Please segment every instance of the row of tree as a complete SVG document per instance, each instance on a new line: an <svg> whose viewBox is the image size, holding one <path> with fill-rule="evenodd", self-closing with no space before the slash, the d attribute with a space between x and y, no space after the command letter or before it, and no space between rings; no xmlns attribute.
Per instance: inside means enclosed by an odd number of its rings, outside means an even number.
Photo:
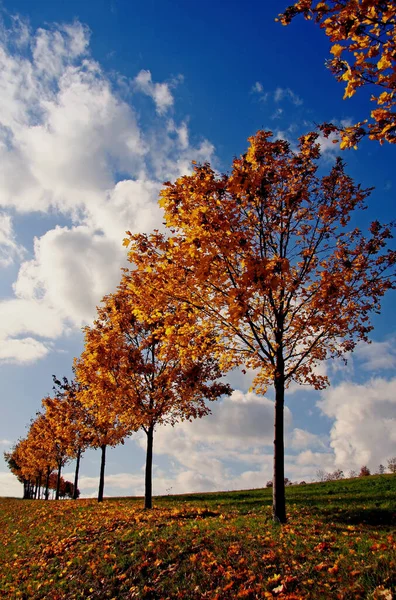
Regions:
<svg viewBox="0 0 396 600"><path fill-rule="evenodd" d="M58 476L67 459L77 458L77 472L81 454L87 446L101 449L102 459L98 499L102 501L106 448L118 444L133 432L142 429L147 435L145 506L151 508L153 439L155 426L204 416L210 411L206 403L232 391L221 379L223 373L238 365L256 370L252 388L262 394L272 384L275 392L274 461L274 517L281 522L286 520L284 485L284 393L292 381L321 389L329 382L316 368L320 361L352 351L358 341L368 341L371 311L379 312L381 297L395 285L396 252L388 247L393 227L373 221L366 236L353 222L354 211L361 210L370 191L360 188L345 172L343 160L338 159L327 176L318 176L319 151L318 134L312 132L300 138L299 151L293 151L287 141L270 139L272 134L261 131L251 138L247 152L233 163L231 175L218 176L209 164L195 165L193 174L166 184L160 196L168 231L131 235L124 240L132 268L124 270L117 290L103 299L93 326L85 328L85 348L74 364L75 381L55 380L55 396L43 399L44 412L37 415L26 439L19 442L11 457L28 479L57 468Z"/></svg>
<svg viewBox="0 0 396 600"><path fill-rule="evenodd" d="M189 340L187 348L176 347L163 337L164 328L169 325L163 314L165 310L173 312L175 323L183 314L180 306L167 302L166 308L147 299L136 271L124 271L120 285L116 292L104 298L93 326L85 328L85 347L80 357L73 366L75 377L71 382L66 378L60 380L53 376L55 396L43 398L43 410L32 421L26 438L18 442L12 452L4 455L12 471L24 485L26 499L32 497L32 489L45 479L46 499L53 471L57 471L56 500L61 496L62 483L61 470L69 460L76 459L74 498L78 498L78 480L81 455L88 447L101 449L101 459L98 500L103 501L106 450L124 441L131 433L142 429L147 435L145 486L145 508L152 507L152 464L154 428L161 423L175 425L176 421L201 417L210 412L204 401L214 401L222 395L231 393L230 386L220 381L222 375L217 360L213 357L214 335L198 325ZM192 325L192 318L185 315L177 327Z"/></svg>
<svg viewBox="0 0 396 600"><path fill-rule="evenodd" d="M31 486L57 469L57 498L60 490L61 470L67 460L76 457L76 491L80 454L88 447L101 448L102 458L98 500L103 498L106 447L122 442L129 434L142 428L147 436L145 507L151 507L153 438L156 425L200 417L210 412L206 403L231 392L220 376L233 367L246 366L257 371L252 388L264 394L270 384L275 390L273 510L275 520L286 521L284 462L284 392L292 381L322 389L329 381L315 369L320 361L352 351L358 341L368 341L371 312L378 312L384 292L395 287L396 252L388 247L394 224L383 225L374 220L365 236L355 223L354 212L362 209L371 190L364 190L345 173L343 160L338 159L328 175L318 176L320 152L317 132L301 136L297 152L284 140L271 141L271 133L261 131L251 138L247 152L233 163L232 173L219 177L209 164L195 165L193 174L164 185L160 202L165 214L166 233L128 235L125 241L132 269L124 271L118 290L104 299L94 326L85 328L85 346L81 357L74 362L75 381L55 380L55 396L43 400L43 411L33 420L28 434L7 457L11 470ZM337 79L346 83L345 98L351 97L361 86L373 85L375 107L367 120L342 128L326 123L320 127L325 136L338 132L342 148L355 147L365 135L374 140L396 143L395 89L396 3L373 0L297 0L278 19L287 26L299 13L317 22L333 42L328 66Z"/></svg>

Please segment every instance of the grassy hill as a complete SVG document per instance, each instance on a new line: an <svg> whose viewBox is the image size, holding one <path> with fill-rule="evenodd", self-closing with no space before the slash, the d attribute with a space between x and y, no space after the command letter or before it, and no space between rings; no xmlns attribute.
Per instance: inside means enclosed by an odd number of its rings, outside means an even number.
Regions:
<svg viewBox="0 0 396 600"><path fill-rule="evenodd" d="M49 502L0 498L0 597L30 599L153 599L218 600L240 598L318 599L323 598L351 599L364 598L391 600L396 583L396 476L385 475L356 479L287 487L289 521L282 527L271 521L271 489L160 497L155 499L153 511L143 511L140 498L112 498L99 505L93 500Z"/></svg>

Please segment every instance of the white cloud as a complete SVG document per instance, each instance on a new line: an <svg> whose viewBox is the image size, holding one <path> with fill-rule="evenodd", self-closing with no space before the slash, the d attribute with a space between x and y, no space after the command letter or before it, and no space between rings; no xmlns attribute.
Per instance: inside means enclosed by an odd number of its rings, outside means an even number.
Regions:
<svg viewBox="0 0 396 600"><path fill-rule="evenodd" d="M244 393L236 389L231 396L211 406L212 414L204 418L196 420L192 423L185 422L172 429L168 428L159 428L156 445L157 451L167 453L172 452L173 456L186 455L182 460L189 461L188 451L192 449L191 445L202 444L209 445L213 443L219 456L225 453L229 455L230 450L236 450L238 454L244 449L260 446L271 445L273 441L274 402L264 397L251 392ZM285 429L291 428L291 414L289 409L285 406Z"/></svg>
<svg viewBox="0 0 396 600"><path fill-rule="evenodd" d="M254 93L259 93L260 95L263 91L263 86L258 80L252 87L251 91Z"/></svg>
<svg viewBox="0 0 396 600"><path fill-rule="evenodd" d="M328 447L327 441L325 437L297 428L295 428L292 433L290 444L291 448L295 449L312 448L327 449Z"/></svg>
<svg viewBox="0 0 396 600"><path fill-rule="evenodd" d="M18 339L7 338L6 340L1 340L0 355L0 362L9 363L28 364L45 357L49 353L49 348L44 344L30 337L26 338Z"/></svg>
<svg viewBox="0 0 396 600"><path fill-rule="evenodd" d="M352 469L357 469L366 464L373 470L381 463L385 464L387 459L393 455L396 442L396 378L388 380L381 378L374 378L364 384L342 383L322 392L322 397L318 404L324 414L334 420L330 433L330 443L335 455L335 465L345 471Z"/></svg>
<svg viewBox="0 0 396 600"><path fill-rule="evenodd" d="M0 472L0 484L1 496L16 497L22 498L23 492L23 487L18 481L16 477L11 473L4 472Z"/></svg>
<svg viewBox="0 0 396 600"><path fill-rule="evenodd" d="M53 339L66 331L69 326L79 327L92 319L96 306L104 294L112 291L118 282L126 253L121 243L126 231L148 231L162 226L162 213L156 202L163 180L174 178L191 171L191 160L205 161L212 159L214 148L206 139L194 145L190 142L187 120L158 121L154 127L139 128L135 108L120 97L110 79L89 54L89 29L78 22L51 26L32 32L26 24L16 18L8 30L4 28L0 34L0 204L3 210L0 222L0 248L4 251L3 264L24 259L13 287L16 296L0 307L0 312L12 313L12 319L2 321L2 358L6 360L32 360L45 355L49 347L40 339L22 338L24 333ZM27 223L31 212L49 213L60 224L35 238L33 256L22 256L22 247L17 244L11 225L11 211L22 212ZM174 104L171 90L182 78L161 84L153 83L149 71L140 71L134 83L153 98L160 116ZM31 318L27 324L27 313L35 316L36 326Z"/></svg>
<svg viewBox="0 0 396 600"><path fill-rule="evenodd" d="M266 91L265 93L262 83L258 81L257 80L253 86L252 86L251 90L251 94L254 94L258 96L260 102L266 102L270 96L270 92Z"/></svg>
<svg viewBox="0 0 396 600"><path fill-rule="evenodd" d="M66 227L57 227L35 241L35 258L22 264L14 289L17 296L30 302L40 300L50 313L58 312L58 336L62 331L61 318L70 320L77 328L93 319L96 304L102 297L116 287L120 278L120 267L124 256L121 241L117 243L101 234L93 233L89 227L79 226L70 229Z"/></svg>
<svg viewBox="0 0 396 600"><path fill-rule="evenodd" d="M396 338L392 336L392 338L382 342L378 342L374 341L369 344L361 342L355 349L355 354L357 358L362 364L365 370L374 371L378 371L388 369L396 369Z"/></svg>
<svg viewBox="0 0 396 600"><path fill-rule="evenodd" d="M298 106L303 104L303 100L294 92L289 88L285 88L277 87L274 93L274 99L277 103L282 101L286 99L293 103L294 105Z"/></svg>
<svg viewBox="0 0 396 600"><path fill-rule="evenodd" d="M38 29L32 43L32 53L35 66L40 74L46 78L57 78L63 71L65 64L71 64L78 58L86 54L89 42L89 29L77 21L72 24L65 24L59 25L51 30L45 29Z"/></svg>
<svg viewBox="0 0 396 600"><path fill-rule="evenodd" d="M24 252L24 248L17 244L13 230L11 216L4 213L0 213L0 267L6 267L13 263L15 259L23 257Z"/></svg>
<svg viewBox="0 0 396 600"><path fill-rule="evenodd" d="M283 113L284 112L282 108L277 108L275 112L271 115L271 119L273 119L273 120L281 118L281 117Z"/></svg>
<svg viewBox="0 0 396 600"><path fill-rule="evenodd" d="M173 106L174 100L168 83L153 83L151 72L148 70L141 70L135 78L134 83L135 88L145 94L151 97L155 104L157 113L161 115L165 114L168 109Z"/></svg>
<svg viewBox="0 0 396 600"><path fill-rule="evenodd" d="M332 131L328 136L324 136L323 133L320 133L317 142L319 144L321 153L323 157L330 161L333 161L340 151L340 135ZM340 121L336 119L332 119L331 122L341 127L349 127L353 122L349 119L345 119Z"/></svg>

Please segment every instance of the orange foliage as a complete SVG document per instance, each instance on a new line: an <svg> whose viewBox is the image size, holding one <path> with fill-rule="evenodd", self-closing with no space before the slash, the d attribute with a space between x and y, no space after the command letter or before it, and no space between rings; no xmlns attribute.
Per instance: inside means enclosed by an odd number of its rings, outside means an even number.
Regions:
<svg viewBox="0 0 396 600"><path fill-rule="evenodd" d="M338 357L353 349L357 340L366 340L371 329L369 311L378 311L382 295L394 285L395 252L385 249L392 229L374 221L367 237L350 223L353 210L362 208L370 190L363 190L346 175L343 162L339 158L328 175L319 179L317 172L320 153L316 133L311 133L300 138L299 151L294 153L287 142L281 140L271 141L271 133L261 131L251 138L247 153L234 161L231 174L218 177L209 164L195 166L193 174L166 184L161 194L161 202L170 234L131 235L124 241L129 248L129 260L145 273L144 293L167 295L213 329L218 344L212 349L224 369L241 363L258 371L252 387L263 393L271 383L275 386L277 403L281 408L278 421L283 419L283 390L293 381L320 389L327 385L327 378L319 374L316 367L323 359ZM164 334L177 343L188 345L189 330L179 329L176 341L172 327L164 325ZM278 471L279 486L274 485L274 494L283 489L283 429L280 451L282 466Z"/></svg>
<svg viewBox="0 0 396 600"><path fill-rule="evenodd" d="M288 25L296 15L303 14L306 19L314 19L334 44L330 51L333 56L328 62L328 66L338 81L346 82L344 98L352 97L361 86L374 85L374 93L370 99L377 105L371 112L367 131L365 125L369 119L339 131L342 139L341 147L355 146L365 134L369 134L370 139L396 143L396 60L396 6L394 2L373 0L328 0L327 2L314 0L298 0L279 16L282 24Z"/></svg>
<svg viewBox="0 0 396 600"><path fill-rule="evenodd" d="M98 445L116 443L123 437L141 428L146 432L151 454L154 426L167 423L173 425L180 420L202 417L210 412L204 400L215 400L221 395L230 393L230 387L217 381L221 376L219 366L211 355L210 337L194 335L189 312L166 299L166 304L161 304L165 297L158 290L152 295L144 280L146 273L125 271L117 292L104 298L103 303L98 309L98 317L93 326L85 328L85 349L76 364L76 373L82 388L80 399L96 417L98 436ZM179 344L172 342L173 337L182 330L188 333L190 340L188 353L181 353ZM151 473L151 461L148 467Z"/></svg>

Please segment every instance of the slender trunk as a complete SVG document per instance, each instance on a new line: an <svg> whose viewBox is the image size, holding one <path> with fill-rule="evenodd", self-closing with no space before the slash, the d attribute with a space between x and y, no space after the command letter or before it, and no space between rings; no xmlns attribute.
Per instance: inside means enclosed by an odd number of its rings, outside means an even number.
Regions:
<svg viewBox="0 0 396 600"><path fill-rule="evenodd" d="M152 509L152 470L153 448L153 440L154 426L152 425L146 430L147 436L147 448L146 457L145 480L145 500L144 509Z"/></svg>
<svg viewBox="0 0 396 600"><path fill-rule="evenodd" d="M59 500L60 492L61 475L61 471L62 465L61 461L59 461L58 466L57 483L56 487L56 491L55 500Z"/></svg>
<svg viewBox="0 0 396 600"><path fill-rule="evenodd" d="M275 381L275 410L274 433L274 462L273 485L273 518L275 522L286 523L286 518L285 488L284 477L284 406L285 386L284 363L281 346L279 347L276 370Z"/></svg>
<svg viewBox="0 0 396 600"><path fill-rule="evenodd" d="M48 500L49 498L49 482L51 470L50 467L47 467L46 479L45 488L45 500Z"/></svg>
<svg viewBox="0 0 396 600"><path fill-rule="evenodd" d="M38 492L37 496L39 500L41 496L41 474L40 476L38 488Z"/></svg>
<svg viewBox="0 0 396 600"><path fill-rule="evenodd" d="M33 498L36 499L37 499L38 483L38 479L37 477L35 483L34 487Z"/></svg>
<svg viewBox="0 0 396 600"><path fill-rule="evenodd" d="M24 480L23 483L23 488L24 490L23 495L23 499L29 499L29 484L27 480Z"/></svg>
<svg viewBox="0 0 396 600"><path fill-rule="evenodd" d="M98 495L98 502L103 502L104 482L105 465L106 459L106 445L102 445L101 448L101 458L100 477Z"/></svg>
<svg viewBox="0 0 396 600"><path fill-rule="evenodd" d="M74 481L73 496L73 498L75 501L78 497L78 481L80 464L81 452L81 448L78 448L78 450L76 460L75 476Z"/></svg>

